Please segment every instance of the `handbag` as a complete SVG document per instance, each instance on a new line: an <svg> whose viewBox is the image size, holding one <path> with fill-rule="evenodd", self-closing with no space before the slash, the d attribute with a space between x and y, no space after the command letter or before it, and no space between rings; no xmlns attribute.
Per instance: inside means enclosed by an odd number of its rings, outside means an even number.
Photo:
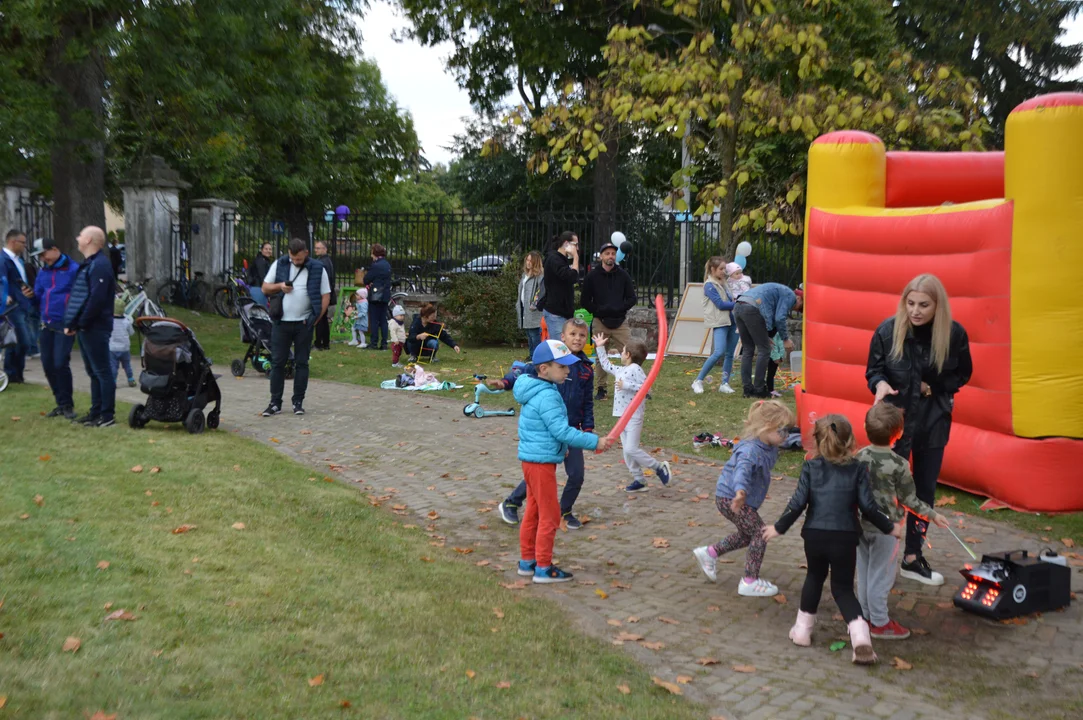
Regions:
<svg viewBox="0 0 1083 720"><path fill-rule="evenodd" d="M269 296L267 300L267 307L268 313L273 321L278 322L283 318L284 314L283 304L285 292L278 292ZM291 285L295 281L297 277L304 268L303 265L289 281Z"/></svg>

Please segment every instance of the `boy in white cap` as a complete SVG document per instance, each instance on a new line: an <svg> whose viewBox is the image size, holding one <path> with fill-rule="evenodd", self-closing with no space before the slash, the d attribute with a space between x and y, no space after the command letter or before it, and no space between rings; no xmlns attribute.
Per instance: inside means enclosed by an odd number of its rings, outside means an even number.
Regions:
<svg viewBox="0 0 1083 720"><path fill-rule="evenodd" d="M404 308L400 305L396 304L392 309L392 319L388 326L389 330L389 342L391 343L393 367L403 367L399 360L407 339L407 335L405 326L406 314Z"/></svg>
<svg viewBox="0 0 1083 720"><path fill-rule="evenodd" d="M578 430L568 425L567 408L556 386L567 379L570 366L580 360L563 342L549 339L539 344L533 353L532 362L537 375L522 374L513 387L514 398L522 405L518 426L519 437L518 456L521 462L527 487L527 499L520 530L521 559L518 564L518 575L532 577L534 583L557 583L570 581L573 576L552 564L553 543L561 517L556 481L556 465L563 461L569 447L605 452L612 444L612 440Z"/></svg>

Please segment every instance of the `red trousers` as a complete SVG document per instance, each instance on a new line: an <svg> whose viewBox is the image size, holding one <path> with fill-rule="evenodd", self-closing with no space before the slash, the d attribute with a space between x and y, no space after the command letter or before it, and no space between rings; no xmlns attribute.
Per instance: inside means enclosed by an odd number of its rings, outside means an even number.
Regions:
<svg viewBox="0 0 1083 720"><path fill-rule="evenodd" d="M521 462L527 489L527 497L520 528L520 537L521 559L528 561L536 560L539 567L547 567L552 565L553 546L556 532L560 524L561 514L557 491L556 474L556 464Z"/></svg>

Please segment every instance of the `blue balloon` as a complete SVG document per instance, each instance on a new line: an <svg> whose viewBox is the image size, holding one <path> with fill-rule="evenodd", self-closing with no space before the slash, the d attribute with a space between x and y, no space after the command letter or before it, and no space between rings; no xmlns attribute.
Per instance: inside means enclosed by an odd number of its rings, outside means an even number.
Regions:
<svg viewBox="0 0 1083 720"><path fill-rule="evenodd" d="M740 266L743 271L746 267L747 261L747 256L739 255L735 258L734 262Z"/></svg>
<svg viewBox="0 0 1083 720"><path fill-rule="evenodd" d="M625 254L623 250L618 249L616 255L616 259L617 263L618 263L622 262L625 257Z"/></svg>
<svg viewBox="0 0 1083 720"><path fill-rule="evenodd" d="M335 219L335 212L332 210L327 210L324 217L326 222L333 222Z"/></svg>

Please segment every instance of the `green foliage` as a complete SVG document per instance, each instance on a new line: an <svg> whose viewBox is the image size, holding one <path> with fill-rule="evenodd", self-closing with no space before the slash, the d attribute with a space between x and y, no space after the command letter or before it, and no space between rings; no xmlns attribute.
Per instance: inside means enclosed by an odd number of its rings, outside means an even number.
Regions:
<svg viewBox="0 0 1083 720"><path fill-rule="evenodd" d="M441 312L445 314L450 325L467 341L482 344L496 344L515 343L522 339L523 332L517 328L516 314L520 259L513 257L497 276L483 276L464 272L453 277L449 289L441 306Z"/></svg>
<svg viewBox="0 0 1083 720"><path fill-rule="evenodd" d="M416 173L411 177L402 178L393 183L383 185L370 202L354 207L358 211L367 211L383 213L452 213L458 211L461 205L459 198L447 181L448 169L444 166L439 164L430 170L423 170Z"/></svg>

